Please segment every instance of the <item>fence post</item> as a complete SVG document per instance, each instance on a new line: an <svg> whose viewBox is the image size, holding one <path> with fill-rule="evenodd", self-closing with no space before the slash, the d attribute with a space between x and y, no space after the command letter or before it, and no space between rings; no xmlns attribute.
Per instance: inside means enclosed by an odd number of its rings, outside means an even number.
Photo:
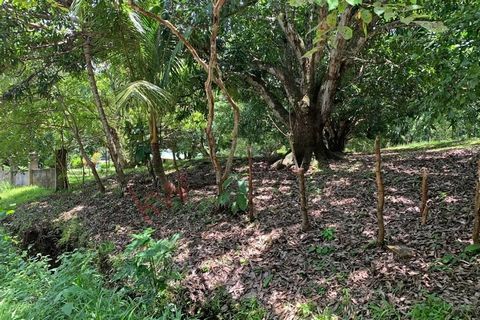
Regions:
<svg viewBox="0 0 480 320"><path fill-rule="evenodd" d="M38 156L36 152L31 152L29 155L29 161L28 180L28 185L34 185L33 176L33 171L39 169Z"/></svg>

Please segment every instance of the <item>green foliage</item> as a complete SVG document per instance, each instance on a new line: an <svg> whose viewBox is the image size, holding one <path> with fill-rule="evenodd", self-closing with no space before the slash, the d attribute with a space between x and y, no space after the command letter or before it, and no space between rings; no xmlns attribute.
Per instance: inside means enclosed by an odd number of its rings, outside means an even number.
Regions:
<svg viewBox="0 0 480 320"><path fill-rule="evenodd" d="M335 239L335 229L333 228L324 228L326 229L322 230L321 234L324 240L329 241L331 241Z"/></svg>
<svg viewBox="0 0 480 320"><path fill-rule="evenodd" d="M373 320L395 320L395 319L399 320L402 318L401 317L400 313L396 310L395 306L390 303L386 301L382 301L381 303L373 303L369 305L369 309L371 313L372 319Z"/></svg>
<svg viewBox="0 0 480 320"><path fill-rule="evenodd" d="M445 301L440 298L433 295L428 295L424 302L415 304L409 314L412 320L441 320L449 318L452 319L451 317L453 309L452 305Z"/></svg>
<svg viewBox="0 0 480 320"><path fill-rule="evenodd" d="M143 296L132 299L126 290L115 288L107 284L100 273L94 268L96 257L95 251L78 250L62 255L60 266L50 271L48 259L43 257L28 258L26 252L20 252L15 249L14 240L0 230L0 294L0 319L132 319L163 319L167 320L182 319L182 315L179 309L173 304L166 301L161 305L151 306ZM143 261L143 257L136 260Z"/></svg>
<svg viewBox="0 0 480 320"><path fill-rule="evenodd" d="M234 214L239 212L243 212L247 210L248 206L248 192L247 181L244 179L240 179L235 175L231 175L222 183L223 190L218 199L219 204L224 207L228 207Z"/></svg>
<svg viewBox="0 0 480 320"><path fill-rule="evenodd" d="M0 193L0 207L8 210L12 209L25 203L31 202L51 194L53 190L46 189L36 186L26 186L22 187L4 186L3 190Z"/></svg>
<svg viewBox="0 0 480 320"><path fill-rule="evenodd" d="M74 169L81 169L84 165L82 157L78 155L74 156L73 156L70 161L70 167Z"/></svg>
<svg viewBox="0 0 480 320"><path fill-rule="evenodd" d="M468 245L464 250L465 253L469 255L473 255L480 254L480 244L470 244L472 245Z"/></svg>
<svg viewBox="0 0 480 320"><path fill-rule="evenodd" d="M330 254L334 252L334 248L327 246L313 245L308 248L308 253L313 253L321 256L325 256Z"/></svg>
<svg viewBox="0 0 480 320"><path fill-rule="evenodd" d="M138 234L132 235L133 240L126 248L122 262L122 267L116 277L118 279L126 278L130 280L126 283L133 291L142 293L149 299L154 302L158 300L161 301L166 297L167 290L171 282L180 279L180 274L176 269L173 262L173 254L176 248L178 240L180 236L176 234L169 239L155 240L151 237L155 229L149 228Z"/></svg>

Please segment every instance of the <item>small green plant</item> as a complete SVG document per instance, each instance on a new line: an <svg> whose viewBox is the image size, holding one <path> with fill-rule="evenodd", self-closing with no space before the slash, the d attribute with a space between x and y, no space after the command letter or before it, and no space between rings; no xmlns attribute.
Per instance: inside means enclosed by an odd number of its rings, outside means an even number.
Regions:
<svg viewBox="0 0 480 320"><path fill-rule="evenodd" d="M335 238L335 234L336 230L334 228L328 227L330 228L325 228L321 233L322 236L324 240L329 241L333 241Z"/></svg>
<svg viewBox="0 0 480 320"><path fill-rule="evenodd" d="M250 320L260 320L265 319L266 313L265 309L258 301L255 297L251 297L243 300L235 306L235 315L234 319L239 320L247 319Z"/></svg>
<svg viewBox="0 0 480 320"><path fill-rule="evenodd" d="M453 309L452 305L440 298L434 295L428 295L425 301L420 303L415 304L412 309L409 313L409 316L414 320L441 320L449 318L452 315Z"/></svg>
<svg viewBox="0 0 480 320"><path fill-rule="evenodd" d="M313 320L339 320L340 318L336 315L328 308L326 308L319 314L313 316L312 319Z"/></svg>
<svg viewBox="0 0 480 320"><path fill-rule="evenodd" d="M151 237L154 231L152 228L148 228L141 233L132 235L133 240L126 248L124 255L124 264L116 278L119 279L125 278L130 280L126 283L131 284L131 290L145 295L154 301L163 298L171 282L180 279L180 274L176 269L173 262L173 254L176 248L179 235L177 234L168 239L155 240Z"/></svg>
<svg viewBox="0 0 480 320"><path fill-rule="evenodd" d="M244 179L240 179L235 175L231 175L228 179L224 181L222 185L223 191L220 195L218 199L220 206L227 207L234 213L243 212L247 210L248 206L248 197L247 199L248 192L247 181ZM236 188L233 187L236 185Z"/></svg>
<svg viewBox="0 0 480 320"><path fill-rule="evenodd" d="M468 245L464 250L464 252L468 255L475 255L480 254L480 244L470 244L472 245Z"/></svg>
<svg viewBox="0 0 480 320"><path fill-rule="evenodd" d="M325 256L330 254L334 252L334 248L327 246L313 245L308 248L308 252L310 253L314 253L321 256Z"/></svg>
<svg viewBox="0 0 480 320"><path fill-rule="evenodd" d="M298 304L297 309L297 314L303 319L305 319L311 317L314 313L316 309L316 307L314 303L310 301L308 302L306 302Z"/></svg>
<svg viewBox="0 0 480 320"><path fill-rule="evenodd" d="M369 305L369 309L371 313L372 320L396 320L394 319L400 320L401 318L400 313L396 310L395 306L390 303L386 301L382 301L381 303L373 303Z"/></svg>

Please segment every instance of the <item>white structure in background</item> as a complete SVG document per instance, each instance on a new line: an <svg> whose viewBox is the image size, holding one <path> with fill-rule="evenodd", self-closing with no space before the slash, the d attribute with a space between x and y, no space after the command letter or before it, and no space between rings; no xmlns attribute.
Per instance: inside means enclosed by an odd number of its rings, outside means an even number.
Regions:
<svg viewBox="0 0 480 320"><path fill-rule="evenodd" d="M7 182L15 186L22 186L33 185L40 186L46 188L56 188L56 168L47 168L43 169L39 168L38 155L35 153L30 153L30 159L28 171L20 171L17 166L11 166L9 171L4 171L3 168L0 168L0 182Z"/></svg>

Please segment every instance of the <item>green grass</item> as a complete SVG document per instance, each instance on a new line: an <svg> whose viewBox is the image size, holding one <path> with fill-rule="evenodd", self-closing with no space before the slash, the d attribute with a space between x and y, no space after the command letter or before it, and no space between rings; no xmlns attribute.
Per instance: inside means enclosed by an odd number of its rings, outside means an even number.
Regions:
<svg viewBox="0 0 480 320"><path fill-rule="evenodd" d="M42 188L37 186L32 186L14 187L2 185L0 188L0 208L9 209L22 204L26 203L31 202L40 198L47 196L53 192L53 190L49 189Z"/></svg>
<svg viewBox="0 0 480 320"><path fill-rule="evenodd" d="M471 139L467 140L443 140L435 141L417 142L409 144L401 145L390 147L385 148L384 150L389 151L410 151L433 150L453 149L458 148L467 148L476 146L480 145L480 139Z"/></svg>
<svg viewBox="0 0 480 320"><path fill-rule="evenodd" d="M412 143L385 147L381 149L385 151L402 152L412 151L435 150L445 150L452 149L469 148L480 145L480 138L472 138L474 139L458 140L437 140L418 142L414 142ZM347 152L374 153L374 141L366 139L357 139L351 141L347 147Z"/></svg>

